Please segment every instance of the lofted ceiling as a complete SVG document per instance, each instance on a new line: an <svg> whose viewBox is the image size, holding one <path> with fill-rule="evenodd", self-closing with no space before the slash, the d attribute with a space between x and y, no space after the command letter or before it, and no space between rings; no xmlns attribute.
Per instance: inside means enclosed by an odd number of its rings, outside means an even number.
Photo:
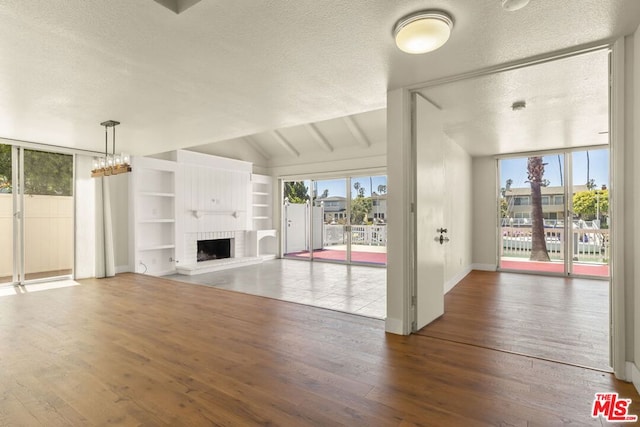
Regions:
<svg viewBox="0 0 640 427"><path fill-rule="evenodd" d="M218 1L214 0L3 0L0 4L0 128L0 137L101 151L103 130L98 123L108 119L118 120L118 147L138 155L191 147L203 151L225 151L232 144L268 165L317 155L330 157L332 153L376 153L383 147L386 91L591 43L609 40L633 32L640 23L640 0L532 0L524 10L506 13L499 0L456 1L452 0L353 0L282 0L266 2L251 0ZM396 50L390 33L395 22L406 14L425 8L445 9L452 14L455 24L451 39L444 47L427 55L411 56ZM474 122L458 103L459 109L449 127L460 139L469 138L455 128ZM500 134L493 149L511 149L512 136ZM500 95L499 104L514 102L515 92ZM499 119L495 119L489 133L499 132L505 124ZM531 111L536 107L535 93L526 92ZM461 100L465 87L449 89ZM427 88L425 96L441 97L440 93ZM575 126L566 129L569 134L580 129Z"/></svg>

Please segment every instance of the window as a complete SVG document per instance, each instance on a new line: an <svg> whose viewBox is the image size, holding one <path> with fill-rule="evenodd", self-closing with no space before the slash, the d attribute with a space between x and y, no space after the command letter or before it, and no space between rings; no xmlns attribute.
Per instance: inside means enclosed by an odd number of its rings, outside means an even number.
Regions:
<svg viewBox="0 0 640 427"><path fill-rule="evenodd" d="M530 204L529 200L529 196L517 196L515 197L514 198L514 205L519 206L525 205L529 205Z"/></svg>
<svg viewBox="0 0 640 427"><path fill-rule="evenodd" d="M553 197L553 204L556 205L564 205L564 196L562 195L556 195L554 196Z"/></svg>
<svg viewBox="0 0 640 427"><path fill-rule="evenodd" d="M541 199L541 204L544 205L549 205L550 203L550 196L542 196Z"/></svg>

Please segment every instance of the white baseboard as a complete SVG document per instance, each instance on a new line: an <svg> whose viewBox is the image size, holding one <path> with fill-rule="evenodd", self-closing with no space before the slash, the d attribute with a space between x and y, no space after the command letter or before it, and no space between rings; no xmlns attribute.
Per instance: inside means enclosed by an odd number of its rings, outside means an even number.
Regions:
<svg viewBox="0 0 640 427"><path fill-rule="evenodd" d="M627 361L626 363L625 370L626 380L631 381L638 392L640 393L640 370L635 363Z"/></svg>
<svg viewBox="0 0 640 427"><path fill-rule="evenodd" d="M497 266L493 264L472 264L471 268L472 270L489 271L497 271Z"/></svg>
<svg viewBox="0 0 640 427"><path fill-rule="evenodd" d="M472 268L471 264L463 269L457 274L452 278L445 282L444 287L444 291L445 295L447 293L457 285L464 277L470 273L472 269Z"/></svg>
<svg viewBox="0 0 640 427"><path fill-rule="evenodd" d="M396 319L387 317L385 321L385 331L391 333L399 335L404 335L403 326L402 322L400 319Z"/></svg>

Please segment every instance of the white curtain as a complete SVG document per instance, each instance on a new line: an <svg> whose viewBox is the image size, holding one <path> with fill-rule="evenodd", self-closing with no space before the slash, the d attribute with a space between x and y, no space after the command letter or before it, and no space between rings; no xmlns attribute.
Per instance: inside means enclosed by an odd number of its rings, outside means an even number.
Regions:
<svg viewBox="0 0 640 427"><path fill-rule="evenodd" d="M111 193L109 183L109 177L103 177L99 178L94 178L95 182L96 221L95 226L96 240L96 251L95 276L98 278L111 277L115 276L115 261L114 250L113 229L111 209Z"/></svg>

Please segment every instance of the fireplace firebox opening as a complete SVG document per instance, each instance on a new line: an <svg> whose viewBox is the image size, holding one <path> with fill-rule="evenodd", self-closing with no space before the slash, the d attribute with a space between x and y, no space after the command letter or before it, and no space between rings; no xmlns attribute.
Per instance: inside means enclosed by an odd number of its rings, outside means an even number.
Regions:
<svg viewBox="0 0 640 427"><path fill-rule="evenodd" d="M201 240L197 241L197 262L228 258L233 258L232 247L232 239L227 238L225 239Z"/></svg>

